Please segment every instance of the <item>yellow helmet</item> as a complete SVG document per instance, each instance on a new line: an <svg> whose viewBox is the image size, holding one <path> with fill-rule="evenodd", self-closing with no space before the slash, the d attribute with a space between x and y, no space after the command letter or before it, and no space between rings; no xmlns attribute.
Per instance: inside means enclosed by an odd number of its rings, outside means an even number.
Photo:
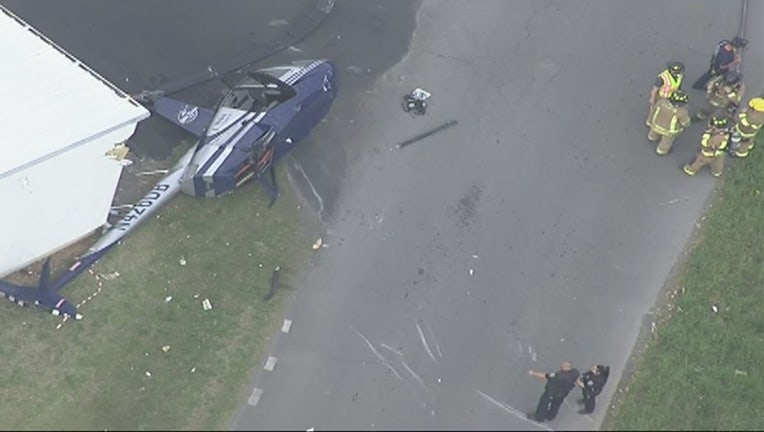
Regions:
<svg viewBox="0 0 764 432"><path fill-rule="evenodd" d="M764 112L764 98L760 97L755 97L757 98L752 98L749 102L749 107L755 110L760 112Z"/></svg>

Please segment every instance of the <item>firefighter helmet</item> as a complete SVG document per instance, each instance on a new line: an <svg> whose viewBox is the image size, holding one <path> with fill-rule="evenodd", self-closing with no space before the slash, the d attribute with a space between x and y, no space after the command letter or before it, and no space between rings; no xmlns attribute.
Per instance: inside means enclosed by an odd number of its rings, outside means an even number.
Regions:
<svg viewBox="0 0 764 432"><path fill-rule="evenodd" d="M685 68L683 63L678 61L672 61L667 63L667 68L670 74L674 76L680 75L684 72L684 68Z"/></svg>
<svg viewBox="0 0 764 432"><path fill-rule="evenodd" d="M680 89L672 93L670 97L671 102L683 104L688 102L688 96L686 92Z"/></svg>
<svg viewBox="0 0 764 432"><path fill-rule="evenodd" d="M755 97L757 98L752 98L749 102L749 107L756 111L763 112L764 112L764 97Z"/></svg>
<svg viewBox="0 0 764 432"><path fill-rule="evenodd" d="M726 128L728 124L728 120L726 116L719 114L714 114L716 115L712 116L709 122L709 126L714 127L720 129Z"/></svg>

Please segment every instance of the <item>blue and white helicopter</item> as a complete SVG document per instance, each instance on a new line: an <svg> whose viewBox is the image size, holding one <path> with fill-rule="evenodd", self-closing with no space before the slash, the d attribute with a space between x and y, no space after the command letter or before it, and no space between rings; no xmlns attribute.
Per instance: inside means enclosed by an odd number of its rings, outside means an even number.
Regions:
<svg viewBox="0 0 764 432"><path fill-rule="evenodd" d="M168 97L163 90L147 91L135 96L136 100L146 104L152 111L198 137L198 141L141 200L136 203L71 266L55 280L50 279L50 258L45 260L37 286L23 286L0 280L0 294L21 305L33 303L56 314L78 319L82 318L74 305L59 294L59 290L102 257L134 228L180 192L199 197L215 197L231 192L249 180L257 180L265 187L274 202L278 196L273 166L308 135L329 111L336 94L336 74L334 64L327 60L294 61L289 65L249 71L238 84L231 86L216 108L212 109L191 105Z"/></svg>

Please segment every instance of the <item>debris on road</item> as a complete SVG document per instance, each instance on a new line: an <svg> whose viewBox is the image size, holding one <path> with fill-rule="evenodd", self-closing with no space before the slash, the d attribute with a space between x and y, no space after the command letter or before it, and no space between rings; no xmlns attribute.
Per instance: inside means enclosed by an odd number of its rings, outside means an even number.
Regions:
<svg viewBox="0 0 764 432"><path fill-rule="evenodd" d="M452 120L428 131L413 137L407 140L395 145L395 149L401 149L413 143L428 137L434 134L449 128L457 124L457 120Z"/></svg>
<svg viewBox="0 0 764 432"><path fill-rule="evenodd" d="M322 246L323 242L322 238L319 237L313 245L313 247L312 245L313 250L317 250Z"/></svg>
<svg viewBox="0 0 764 432"><path fill-rule="evenodd" d="M403 104L402 104L404 112L419 116L426 114L427 105L427 101L431 96L432 94L421 88L416 88L415 90L403 96Z"/></svg>
<svg viewBox="0 0 764 432"><path fill-rule="evenodd" d="M469 274L471 277L474 273L474 270L470 268L469 270Z"/></svg>

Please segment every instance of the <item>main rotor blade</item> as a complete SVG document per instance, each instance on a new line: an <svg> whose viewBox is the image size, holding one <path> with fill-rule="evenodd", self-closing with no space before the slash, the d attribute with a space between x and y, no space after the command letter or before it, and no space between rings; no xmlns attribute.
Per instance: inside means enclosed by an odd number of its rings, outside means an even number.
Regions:
<svg viewBox="0 0 764 432"><path fill-rule="evenodd" d="M247 66L265 59L277 53L286 48L299 42L315 30L325 19L334 7L334 0L317 0L314 6L309 11L293 22L274 39L270 43L258 44L252 49L218 65L211 65L205 70L164 83L160 88L163 95L168 95L205 83L241 69Z"/></svg>

